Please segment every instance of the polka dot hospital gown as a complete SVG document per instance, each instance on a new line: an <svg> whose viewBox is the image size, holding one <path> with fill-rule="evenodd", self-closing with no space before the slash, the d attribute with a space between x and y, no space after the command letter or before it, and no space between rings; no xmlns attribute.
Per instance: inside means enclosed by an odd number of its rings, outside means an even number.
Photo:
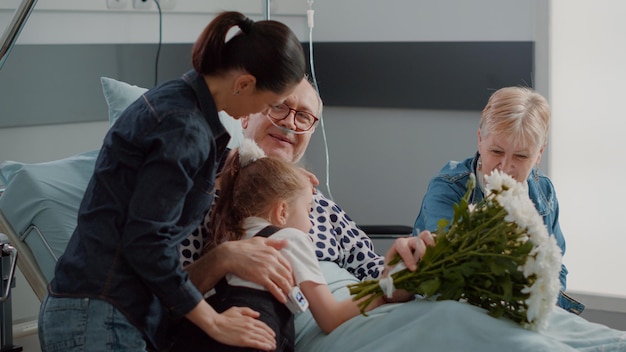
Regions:
<svg viewBox="0 0 626 352"><path fill-rule="evenodd" d="M379 277L383 270L384 258L374 252L372 241L349 217L337 204L323 195L319 190L313 196L314 204L310 214L310 218L313 225L309 234L313 240L317 256L319 261L333 261L361 280ZM186 266L200 257L201 251L208 238L208 226L209 217L207 216L201 225L180 245L181 263Z"/></svg>

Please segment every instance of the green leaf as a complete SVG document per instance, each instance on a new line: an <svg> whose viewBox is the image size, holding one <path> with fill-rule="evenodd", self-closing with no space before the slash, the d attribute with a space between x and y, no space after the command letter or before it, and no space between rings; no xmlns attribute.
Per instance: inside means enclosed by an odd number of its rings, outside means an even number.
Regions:
<svg viewBox="0 0 626 352"><path fill-rule="evenodd" d="M449 220L443 218L438 221L438 225L437 232L439 234L444 234L448 226L449 222Z"/></svg>
<svg viewBox="0 0 626 352"><path fill-rule="evenodd" d="M435 278L423 281L418 287L418 292L428 297L433 296L439 289L441 285L441 280L437 277L435 277Z"/></svg>

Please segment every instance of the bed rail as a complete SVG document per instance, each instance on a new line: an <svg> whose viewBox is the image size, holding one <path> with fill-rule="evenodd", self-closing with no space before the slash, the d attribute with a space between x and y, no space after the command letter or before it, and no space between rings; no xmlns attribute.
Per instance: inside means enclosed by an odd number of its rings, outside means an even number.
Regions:
<svg viewBox="0 0 626 352"><path fill-rule="evenodd" d="M38 0L22 0L14 13L11 21L0 39L1 46L0 47L0 69L1 69L9 54L21 30L25 24L37 1Z"/></svg>
<svg viewBox="0 0 626 352"><path fill-rule="evenodd" d="M2 276L0 279L0 287L2 296L0 298L0 317L1 321L0 330L0 344L1 351L22 351L21 347L13 345L13 334L11 292L11 288L15 286L14 276L15 272L15 267L17 260L17 250L9 243L9 239L4 233L0 233L0 272Z"/></svg>
<svg viewBox="0 0 626 352"><path fill-rule="evenodd" d="M17 263L18 268L20 269L31 288L41 302L47 293L48 280L38 265L34 255L28 246L22 240L18 233L15 231L6 218L1 208L0 211L0 233L4 233L8 237L10 242L19 252L20 259ZM42 235L38 229L30 229L30 231L35 230L38 235ZM1 352L5 351L0 349Z"/></svg>

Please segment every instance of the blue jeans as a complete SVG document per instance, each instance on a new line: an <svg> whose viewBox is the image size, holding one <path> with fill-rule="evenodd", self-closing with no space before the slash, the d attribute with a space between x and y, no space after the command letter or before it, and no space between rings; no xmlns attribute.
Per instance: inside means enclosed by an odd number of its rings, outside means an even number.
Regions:
<svg viewBox="0 0 626 352"><path fill-rule="evenodd" d="M43 300L40 312L38 326L41 348L43 352L66 351L70 352L141 351L147 351L146 343L140 331L126 319L124 315L112 305L102 300L87 298L62 298L52 297L48 295Z"/></svg>

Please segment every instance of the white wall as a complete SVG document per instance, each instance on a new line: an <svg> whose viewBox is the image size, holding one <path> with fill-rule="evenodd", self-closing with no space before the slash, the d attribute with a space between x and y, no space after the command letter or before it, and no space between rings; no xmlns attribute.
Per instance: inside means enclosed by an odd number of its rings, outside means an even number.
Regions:
<svg viewBox="0 0 626 352"><path fill-rule="evenodd" d="M624 217L626 191L622 178L626 171L622 153L626 150L626 120L623 104L626 93L626 49L624 38L626 31L626 2L619 0L579 1L555 0L551 2L550 50L550 94L553 111L552 146L549 157L550 173L557 188L561 206L561 225L567 239L568 247L565 261L570 271L569 287L574 290L626 296L626 282L620 274L625 266L626 238L623 233L621 221Z"/></svg>
<svg viewBox="0 0 626 352"><path fill-rule="evenodd" d="M125 0L130 4L123 9L117 10L107 9L106 0L38 0L34 10L18 39L17 44L106 43L156 43L158 39L158 18L157 9L154 3L149 10L137 10L132 7L132 0ZM233 10L240 11L254 19L263 19L265 12L264 0L177 0L175 9L163 11L163 41L167 43L192 43L214 15L222 10ZM301 37L306 34L306 23L303 19L307 8L306 1L272 0L271 13L272 19L278 19L286 23ZM0 2L0 31L4 27L16 6L17 0Z"/></svg>

